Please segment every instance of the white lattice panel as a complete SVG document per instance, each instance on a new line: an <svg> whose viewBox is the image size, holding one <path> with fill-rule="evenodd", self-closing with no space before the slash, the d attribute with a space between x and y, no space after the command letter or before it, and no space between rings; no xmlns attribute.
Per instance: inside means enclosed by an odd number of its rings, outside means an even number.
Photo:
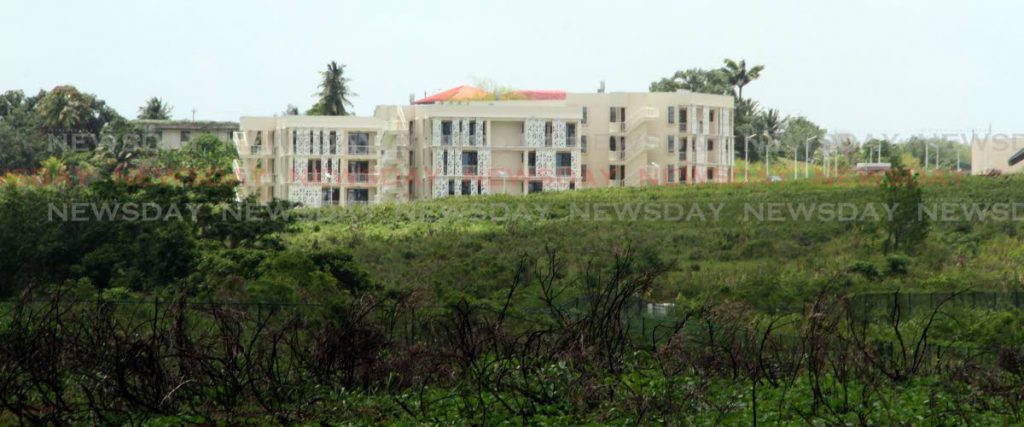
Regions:
<svg viewBox="0 0 1024 427"><path fill-rule="evenodd" d="M566 146L566 125L565 121L557 120L552 122L552 138L554 147L562 148Z"/></svg>

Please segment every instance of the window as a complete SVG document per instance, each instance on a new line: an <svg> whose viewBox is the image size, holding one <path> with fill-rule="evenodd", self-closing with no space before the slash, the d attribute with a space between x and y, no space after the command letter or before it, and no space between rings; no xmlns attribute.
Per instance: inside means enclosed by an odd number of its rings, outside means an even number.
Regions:
<svg viewBox="0 0 1024 427"><path fill-rule="evenodd" d="M583 134L580 138L580 144L581 152L585 153L586 151L587 153L587 136Z"/></svg>
<svg viewBox="0 0 1024 427"><path fill-rule="evenodd" d="M617 122L617 115L618 109L615 107L610 107L610 122Z"/></svg>
<svg viewBox="0 0 1024 427"><path fill-rule="evenodd" d="M448 150L444 150L443 152L442 150L442 167L441 174L447 174L449 169L448 166Z"/></svg>
<svg viewBox="0 0 1024 427"><path fill-rule="evenodd" d="M667 152L672 154L675 150L675 140L673 135L668 135L667 138Z"/></svg>
<svg viewBox="0 0 1024 427"><path fill-rule="evenodd" d="M366 204L369 200L369 189L347 189L346 194L346 203L351 205L356 204Z"/></svg>
<svg viewBox="0 0 1024 427"><path fill-rule="evenodd" d="M528 174L531 176L537 176L536 163L536 151L529 151L527 154L528 159L527 164L528 162Z"/></svg>
<svg viewBox="0 0 1024 427"><path fill-rule="evenodd" d="M191 132L189 131L181 131L180 134L180 139L181 143L186 143L190 141L191 136Z"/></svg>
<svg viewBox="0 0 1024 427"><path fill-rule="evenodd" d="M714 179L714 175L715 169L710 167L707 170L707 180L709 181L713 181Z"/></svg>
<svg viewBox="0 0 1024 427"><path fill-rule="evenodd" d="M670 166L667 170L667 182L671 183L675 181L675 169L671 167Z"/></svg>
<svg viewBox="0 0 1024 427"><path fill-rule="evenodd" d="M687 182L687 168L685 167L681 167L679 168L679 172L680 182L682 183Z"/></svg>
<svg viewBox="0 0 1024 427"><path fill-rule="evenodd" d="M369 154L369 132L354 132L349 134L349 154Z"/></svg>
<svg viewBox="0 0 1024 427"><path fill-rule="evenodd" d="M618 168L614 165L610 165L609 168L609 179L612 180L616 180L618 175L617 174Z"/></svg>
<svg viewBox="0 0 1024 427"><path fill-rule="evenodd" d="M675 107L671 106L670 105L667 109L667 113L668 123L672 125L675 121Z"/></svg>
<svg viewBox="0 0 1024 427"><path fill-rule="evenodd" d="M452 121L442 121L442 126L441 145L450 145L453 143L452 138Z"/></svg>
<svg viewBox="0 0 1024 427"><path fill-rule="evenodd" d="M582 123L585 124L587 123L588 114L588 110L586 106L582 107Z"/></svg>
<svg viewBox="0 0 1024 427"><path fill-rule="evenodd" d="M576 123L566 123L566 144L570 147L575 146L576 136Z"/></svg>
<svg viewBox="0 0 1024 427"><path fill-rule="evenodd" d="M616 151L616 138L613 136L611 136L609 140L609 151Z"/></svg>
<svg viewBox="0 0 1024 427"><path fill-rule="evenodd" d="M585 164L581 164L581 181L586 182L587 180L587 165Z"/></svg>
<svg viewBox="0 0 1024 427"><path fill-rule="evenodd" d="M541 192L543 191L543 185L541 181L530 181L528 184L528 194L532 193Z"/></svg>
<svg viewBox="0 0 1024 427"><path fill-rule="evenodd" d="M337 152L337 135L336 131L330 131L329 136L329 153L334 156Z"/></svg>
<svg viewBox="0 0 1024 427"><path fill-rule="evenodd" d="M687 110L684 108L679 108L679 130L684 133L687 129Z"/></svg>
<svg viewBox="0 0 1024 427"><path fill-rule="evenodd" d="M478 153L474 151L463 151L462 154L462 175L478 175L477 167L478 169Z"/></svg>
<svg viewBox="0 0 1024 427"><path fill-rule="evenodd" d="M689 146L687 138L681 136L680 138L679 157L679 161L686 161L687 159L688 146Z"/></svg>
<svg viewBox="0 0 1024 427"><path fill-rule="evenodd" d="M714 150L714 140L712 139L708 139L707 142L707 151L709 151L709 152Z"/></svg>
<svg viewBox="0 0 1024 427"><path fill-rule="evenodd" d="M709 122L715 120L715 109L714 111L713 109L709 111Z"/></svg>
<svg viewBox="0 0 1024 427"><path fill-rule="evenodd" d="M322 205L335 205L339 204L340 200L340 188L323 188L322 191Z"/></svg>
<svg viewBox="0 0 1024 427"><path fill-rule="evenodd" d="M570 153L566 152L555 153L556 176L561 177L567 177L572 175L571 158Z"/></svg>
<svg viewBox="0 0 1024 427"><path fill-rule="evenodd" d="M292 154L296 154L297 152L297 132L293 130L292 135Z"/></svg>
<svg viewBox="0 0 1024 427"><path fill-rule="evenodd" d="M314 153L314 132L310 130L309 135L309 153L312 154Z"/></svg>
<svg viewBox="0 0 1024 427"><path fill-rule="evenodd" d="M307 181L312 182L316 182L320 180L320 173L322 164L320 159L309 159L307 162Z"/></svg>
<svg viewBox="0 0 1024 427"><path fill-rule="evenodd" d="M461 183L461 194L464 195L470 195L472 194L471 189L471 181L467 180L463 180Z"/></svg>
<svg viewBox="0 0 1024 427"><path fill-rule="evenodd" d="M454 180L449 180L448 183L448 194L453 196L454 194L455 196L455 187Z"/></svg>

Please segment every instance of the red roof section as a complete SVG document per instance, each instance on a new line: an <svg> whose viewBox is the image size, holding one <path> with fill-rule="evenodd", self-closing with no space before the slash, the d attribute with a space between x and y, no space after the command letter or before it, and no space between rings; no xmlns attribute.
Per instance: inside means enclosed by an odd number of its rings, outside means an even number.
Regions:
<svg viewBox="0 0 1024 427"><path fill-rule="evenodd" d="M466 85L462 85L420 99L415 101L415 104L430 104L439 102L480 100L491 96L491 93L477 87ZM539 100L564 100L567 92L559 90L513 90L510 95L512 99Z"/></svg>

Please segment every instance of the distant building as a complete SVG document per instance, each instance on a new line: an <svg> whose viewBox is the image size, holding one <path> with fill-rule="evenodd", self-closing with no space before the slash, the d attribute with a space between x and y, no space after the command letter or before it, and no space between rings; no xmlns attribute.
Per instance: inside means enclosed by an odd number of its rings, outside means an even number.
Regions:
<svg viewBox="0 0 1024 427"><path fill-rule="evenodd" d="M983 138L975 138L971 144L972 155L971 160L971 175L988 175L1020 172L1024 166L1024 151L1024 135L995 135Z"/></svg>
<svg viewBox="0 0 1024 427"><path fill-rule="evenodd" d="M240 130L237 122L174 120L136 120L132 122L141 127L147 135L151 135L156 137L158 147L164 149L179 149L192 138L201 134L212 134L224 141L230 142L234 132Z"/></svg>
<svg viewBox="0 0 1024 427"><path fill-rule="evenodd" d="M519 194L601 187L732 182L733 174L733 97L684 91L657 93L568 93L561 91L513 91L500 96L469 86L462 86L414 101L412 105L378 106L371 117L325 116L242 117L234 139L241 157L237 170L244 194L255 194L260 200L285 199L311 206L360 204L387 201L402 201L483 194Z"/></svg>

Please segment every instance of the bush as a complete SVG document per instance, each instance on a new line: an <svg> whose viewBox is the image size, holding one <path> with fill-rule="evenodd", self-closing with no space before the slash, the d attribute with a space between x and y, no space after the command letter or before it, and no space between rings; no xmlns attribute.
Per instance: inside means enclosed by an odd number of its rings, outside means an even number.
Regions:
<svg viewBox="0 0 1024 427"><path fill-rule="evenodd" d="M892 275L903 275L907 274L910 261L910 258L902 255L895 254L891 254L886 257L887 269L887 274Z"/></svg>

